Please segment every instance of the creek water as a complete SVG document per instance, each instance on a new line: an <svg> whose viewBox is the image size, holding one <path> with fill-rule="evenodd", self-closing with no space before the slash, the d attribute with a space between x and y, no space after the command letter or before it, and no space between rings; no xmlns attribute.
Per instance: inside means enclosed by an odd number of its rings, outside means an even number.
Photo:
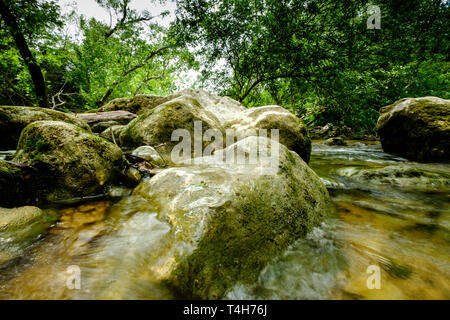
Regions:
<svg viewBox="0 0 450 320"><path fill-rule="evenodd" d="M450 299L450 164L418 164L383 152L379 143L365 143L353 141L347 146L328 146L318 142L314 143L310 165L328 187L336 212L301 240L296 241L284 254L273 261L262 271L257 282L251 286L237 285L227 293L227 299ZM28 248L22 256L0 268L0 299L173 299L173 294L162 281L173 256L167 250L178 250L169 245L170 226L157 219L156 211L135 199L125 198L119 201L102 200L58 208L61 217L48 233ZM67 287L68 266L80 266L81 289L71 289ZM380 289L369 289L367 284L369 265L380 269ZM423 175L413 172L406 175L398 172L391 175L369 173L384 169L417 168Z"/></svg>

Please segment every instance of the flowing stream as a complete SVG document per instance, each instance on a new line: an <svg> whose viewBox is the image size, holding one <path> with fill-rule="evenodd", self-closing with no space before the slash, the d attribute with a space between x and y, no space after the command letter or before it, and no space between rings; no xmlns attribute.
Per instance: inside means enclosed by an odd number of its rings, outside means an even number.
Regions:
<svg viewBox="0 0 450 320"><path fill-rule="evenodd" d="M384 153L378 143L364 143L353 141L347 146L329 146L314 142L310 165L327 186L336 208L334 215L308 234L306 238L295 242L287 251L264 269L253 287L237 285L228 292L226 298L237 299L450 299L450 164L419 164ZM48 233L28 248L22 256L0 267L0 299L169 299L176 298L161 280L167 272L168 250L177 250L168 245L170 229L168 225L158 220L155 211L139 202L125 198L119 201L102 200L70 206L59 206L61 217ZM80 270L81 289L69 289L67 283L69 266L78 266ZM367 283L369 265L380 269L380 289L369 289ZM9 153L2 153L0 158L9 157Z"/></svg>

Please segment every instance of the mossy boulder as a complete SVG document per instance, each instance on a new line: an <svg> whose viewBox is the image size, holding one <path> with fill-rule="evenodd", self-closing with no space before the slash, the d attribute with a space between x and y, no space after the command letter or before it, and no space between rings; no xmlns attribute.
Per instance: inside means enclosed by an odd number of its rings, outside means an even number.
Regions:
<svg viewBox="0 0 450 320"><path fill-rule="evenodd" d="M421 98L406 98L398 101L393 104L380 109L380 117L378 121L377 127L383 149L386 152L402 156L409 159L421 162L429 162L450 161L450 101L436 97L423 97Z"/></svg>
<svg viewBox="0 0 450 320"><path fill-rule="evenodd" d="M259 135L259 129L266 129L269 137L271 133L271 129L279 129L279 142L283 144L291 150L297 152L304 161L308 163L310 158L311 150L311 141L308 134L306 125L296 116L287 110L279 106L265 106L261 107L248 109L236 114L234 119L229 121L224 124L224 129L233 129L239 140L253 134Z"/></svg>
<svg viewBox="0 0 450 320"><path fill-rule="evenodd" d="M123 110L140 115L148 111L153 109L162 104L178 98L182 96L189 96L195 99L207 110L213 113L218 118L221 123L231 119L238 112L245 110L244 106L238 102L228 97L224 97L211 94L206 91L198 89L186 89L167 96L140 95L130 98L120 98L112 100L101 108L91 111L92 112L106 112Z"/></svg>
<svg viewBox="0 0 450 320"><path fill-rule="evenodd" d="M57 212L52 210L42 210L36 207L28 206L10 209L0 208L0 265L9 261L22 255L27 246L29 245L39 238L58 218Z"/></svg>
<svg viewBox="0 0 450 320"><path fill-rule="evenodd" d="M127 148L136 148L140 146L146 145L154 147L166 162L171 163L171 152L174 146L178 144L178 141L172 141L172 134L175 130L180 129L187 130L190 134L192 147L194 143L194 121L201 121L202 125L202 134L209 129L216 129L222 132L223 130L217 118L210 112L204 109L200 103L195 99L189 96L182 96L165 103L141 115L127 125L120 135L120 146ZM207 142L201 142L206 146Z"/></svg>
<svg viewBox="0 0 450 320"><path fill-rule="evenodd" d="M135 216L156 213L158 219L169 226L170 230L158 246L161 258L157 261L157 265L145 266L145 270L156 270L160 280L169 283L181 297L192 299L220 299L236 284L251 284L255 282L263 268L273 259L283 253L295 240L305 236L313 227L318 225L330 211L330 200L327 190L318 177L297 154L288 150L285 146L279 144L279 165L275 171L265 170L266 162L253 165L222 164L218 157L212 156L204 159L203 165L198 165L172 168L162 171L149 180L142 182L134 191L130 201L137 203ZM231 146L227 150L240 150L247 153L258 148L258 137L248 137ZM268 145L275 143L267 139L261 139L268 141ZM129 270L136 270L135 266L130 266ZM128 234L125 229L120 233ZM140 263L135 260L129 263ZM133 226L127 222L128 228ZM117 288L122 286L115 284Z"/></svg>
<svg viewBox="0 0 450 320"><path fill-rule="evenodd" d="M32 166L38 171L42 185L39 188L38 193L49 201L81 197L103 193L106 186L117 181L121 175L121 171L124 166L124 159L121 149L108 141L72 124L56 121L38 121L29 125L22 131L14 161Z"/></svg>
<svg viewBox="0 0 450 320"><path fill-rule="evenodd" d="M20 136L21 131L29 124L35 121L45 120L60 121L70 123L90 131L88 124L82 120L77 118L72 115L54 110L36 107L5 106L0 106L0 149L15 149Z"/></svg>
<svg viewBox="0 0 450 320"><path fill-rule="evenodd" d="M165 97L153 95L137 95L131 98L120 98L114 99L109 102L105 105L98 109L91 111L94 112L106 112L117 111L121 110L130 112L139 115L144 113L154 108L159 105L168 101L172 99L172 97Z"/></svg>

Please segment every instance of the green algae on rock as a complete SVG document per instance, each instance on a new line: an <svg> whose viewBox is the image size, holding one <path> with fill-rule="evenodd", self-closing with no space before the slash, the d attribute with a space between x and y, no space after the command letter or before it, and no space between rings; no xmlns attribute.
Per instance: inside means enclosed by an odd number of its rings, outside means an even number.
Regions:
<svg viewBox="0 0 450 320"><path fill-rule="evenodd" d="M201 121L203 130L216 129L222 132L221 126L217 118L210 112L205 110L196 99L189 96L181 96L143 114L134 120L130 122L120 134L120 145L123 147L135 148L144 145L153 146L167 163L171 161L171 152L173 147L179 143L172 141L172 134L175 130L180 129L188 130L191 135L191 139L194 139L194 121ZM204 146L208 145L204 142Z"/></svg>
<svg viewBox="0 0 450 320"><path fill-rule="evenodd" d="M94 135L88 131L74 125L63 122L53 121L39 121L26 126L21 135L14 161L35 167L38 171L41 185L36 187L38 194L50 201L94 195L103 193L106 186L117 181L124 166L124 160L122 152L117 146L102 138Z"/></svg>
<svg viewBox="0 0 450 320"><path fill-rule="evenodd" d="M406 98L398 101L393 104L380 109L380 117L378 121L377 127L383 149L386 152L399 155L409 159L423 162L450 161L450 100L443 99L436 97L422 97L420 98Z"/></svg>
<svg viewBox="0 0 450 320"><path fill-rule="evenodd" d="M25 248L36 240L56 221L58 216L56 211L50 210L42 210L36 207L28 206L9 209L0 208L0 265L9 261L22 255Z"/></svg>
<svg viewBox="0 0 450 320"><path fill-rule="evenodd" d="M73 115L49 109L34 107L6 106L0 106L0 148L8 149L9 148L15 149L20 136L21 131L29 124L36 121L46 120L61 121L73 124L86 130L90 131L89 125L82 120L77 118Z"/></svg>
<svg viewBox="0 0 450 320"><path fill-rule="evenodd" d="M249 284L255 282L263 268L275 257L280 254L291 244L320 223L330 210L328 192L318 177L296 153L290 151L280 144L280 167L277 173L269 173L257 165L251 166L223 165L215 156L204 160L203 165L167 169L139 185L133 193L134 197L147 200L149 207L148 212L158 211L158 219L170 225L172 237L172 242L165 255L166 279L181 296L190 298L211 299L221 299L231 287L238 283ZM242 148L246 150L257 147L258 137L249 137L238 142L228 148Z"/></svg>

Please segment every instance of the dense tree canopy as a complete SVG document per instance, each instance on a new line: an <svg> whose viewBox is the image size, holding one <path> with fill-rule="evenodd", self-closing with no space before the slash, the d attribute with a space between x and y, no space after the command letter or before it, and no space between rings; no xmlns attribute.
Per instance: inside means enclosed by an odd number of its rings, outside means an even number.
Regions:
<svg viewBox="0 0 450 320"><path fill-rule="evenodd" d="M199 49L198 53L205 59L204 80L249 105L265 103L277 103L291 108L311 121L328 122L343 122L351 126L362 127L373 127L379 107L406 96L435 95L449 97L449 8L447 1L414 0L406 2L387 0L377 2L381 15L381 29L368 29L366 23L371 13L367 2L355 0L333 1L319 0L266 0L262 1L238 0L209 1L203 0L179 0L178 5L178 18L175 32L182 43L188 43ZM212 67L222 61L223 69L218 71Z"/></svg>
<svg viewBox="0 0 450 320"><path fill-rule="evenodd" d="M401 98L432 95L450 98L449 53L450 10L448 0L414 0L410 1L380 0L376 4L380 9L381 29L371 29L367 27L371 4L362 0L333 1L329 0L195 0L158 1L164 3L176 3L176 17L169 30L160 25L152 11L154 1L149 1L148 10L140 11L133 9L129 0L95 0L111 15L110 23L79 15L76 11L62 16L58 2L39 0L18 1L0 0L0 69L3 75L0 80L0 104L49 106L53 108L79 110L96 108L117 97L131 96L142 93L153 94L169 93L179 88L182 72L200 66L201 74L198 85L232 96L247 105L279 104L292 110L309 123L323 124L329 122L373 131L379 108ZM76 27L76 34L68 32L68 25Z"/></svg>

